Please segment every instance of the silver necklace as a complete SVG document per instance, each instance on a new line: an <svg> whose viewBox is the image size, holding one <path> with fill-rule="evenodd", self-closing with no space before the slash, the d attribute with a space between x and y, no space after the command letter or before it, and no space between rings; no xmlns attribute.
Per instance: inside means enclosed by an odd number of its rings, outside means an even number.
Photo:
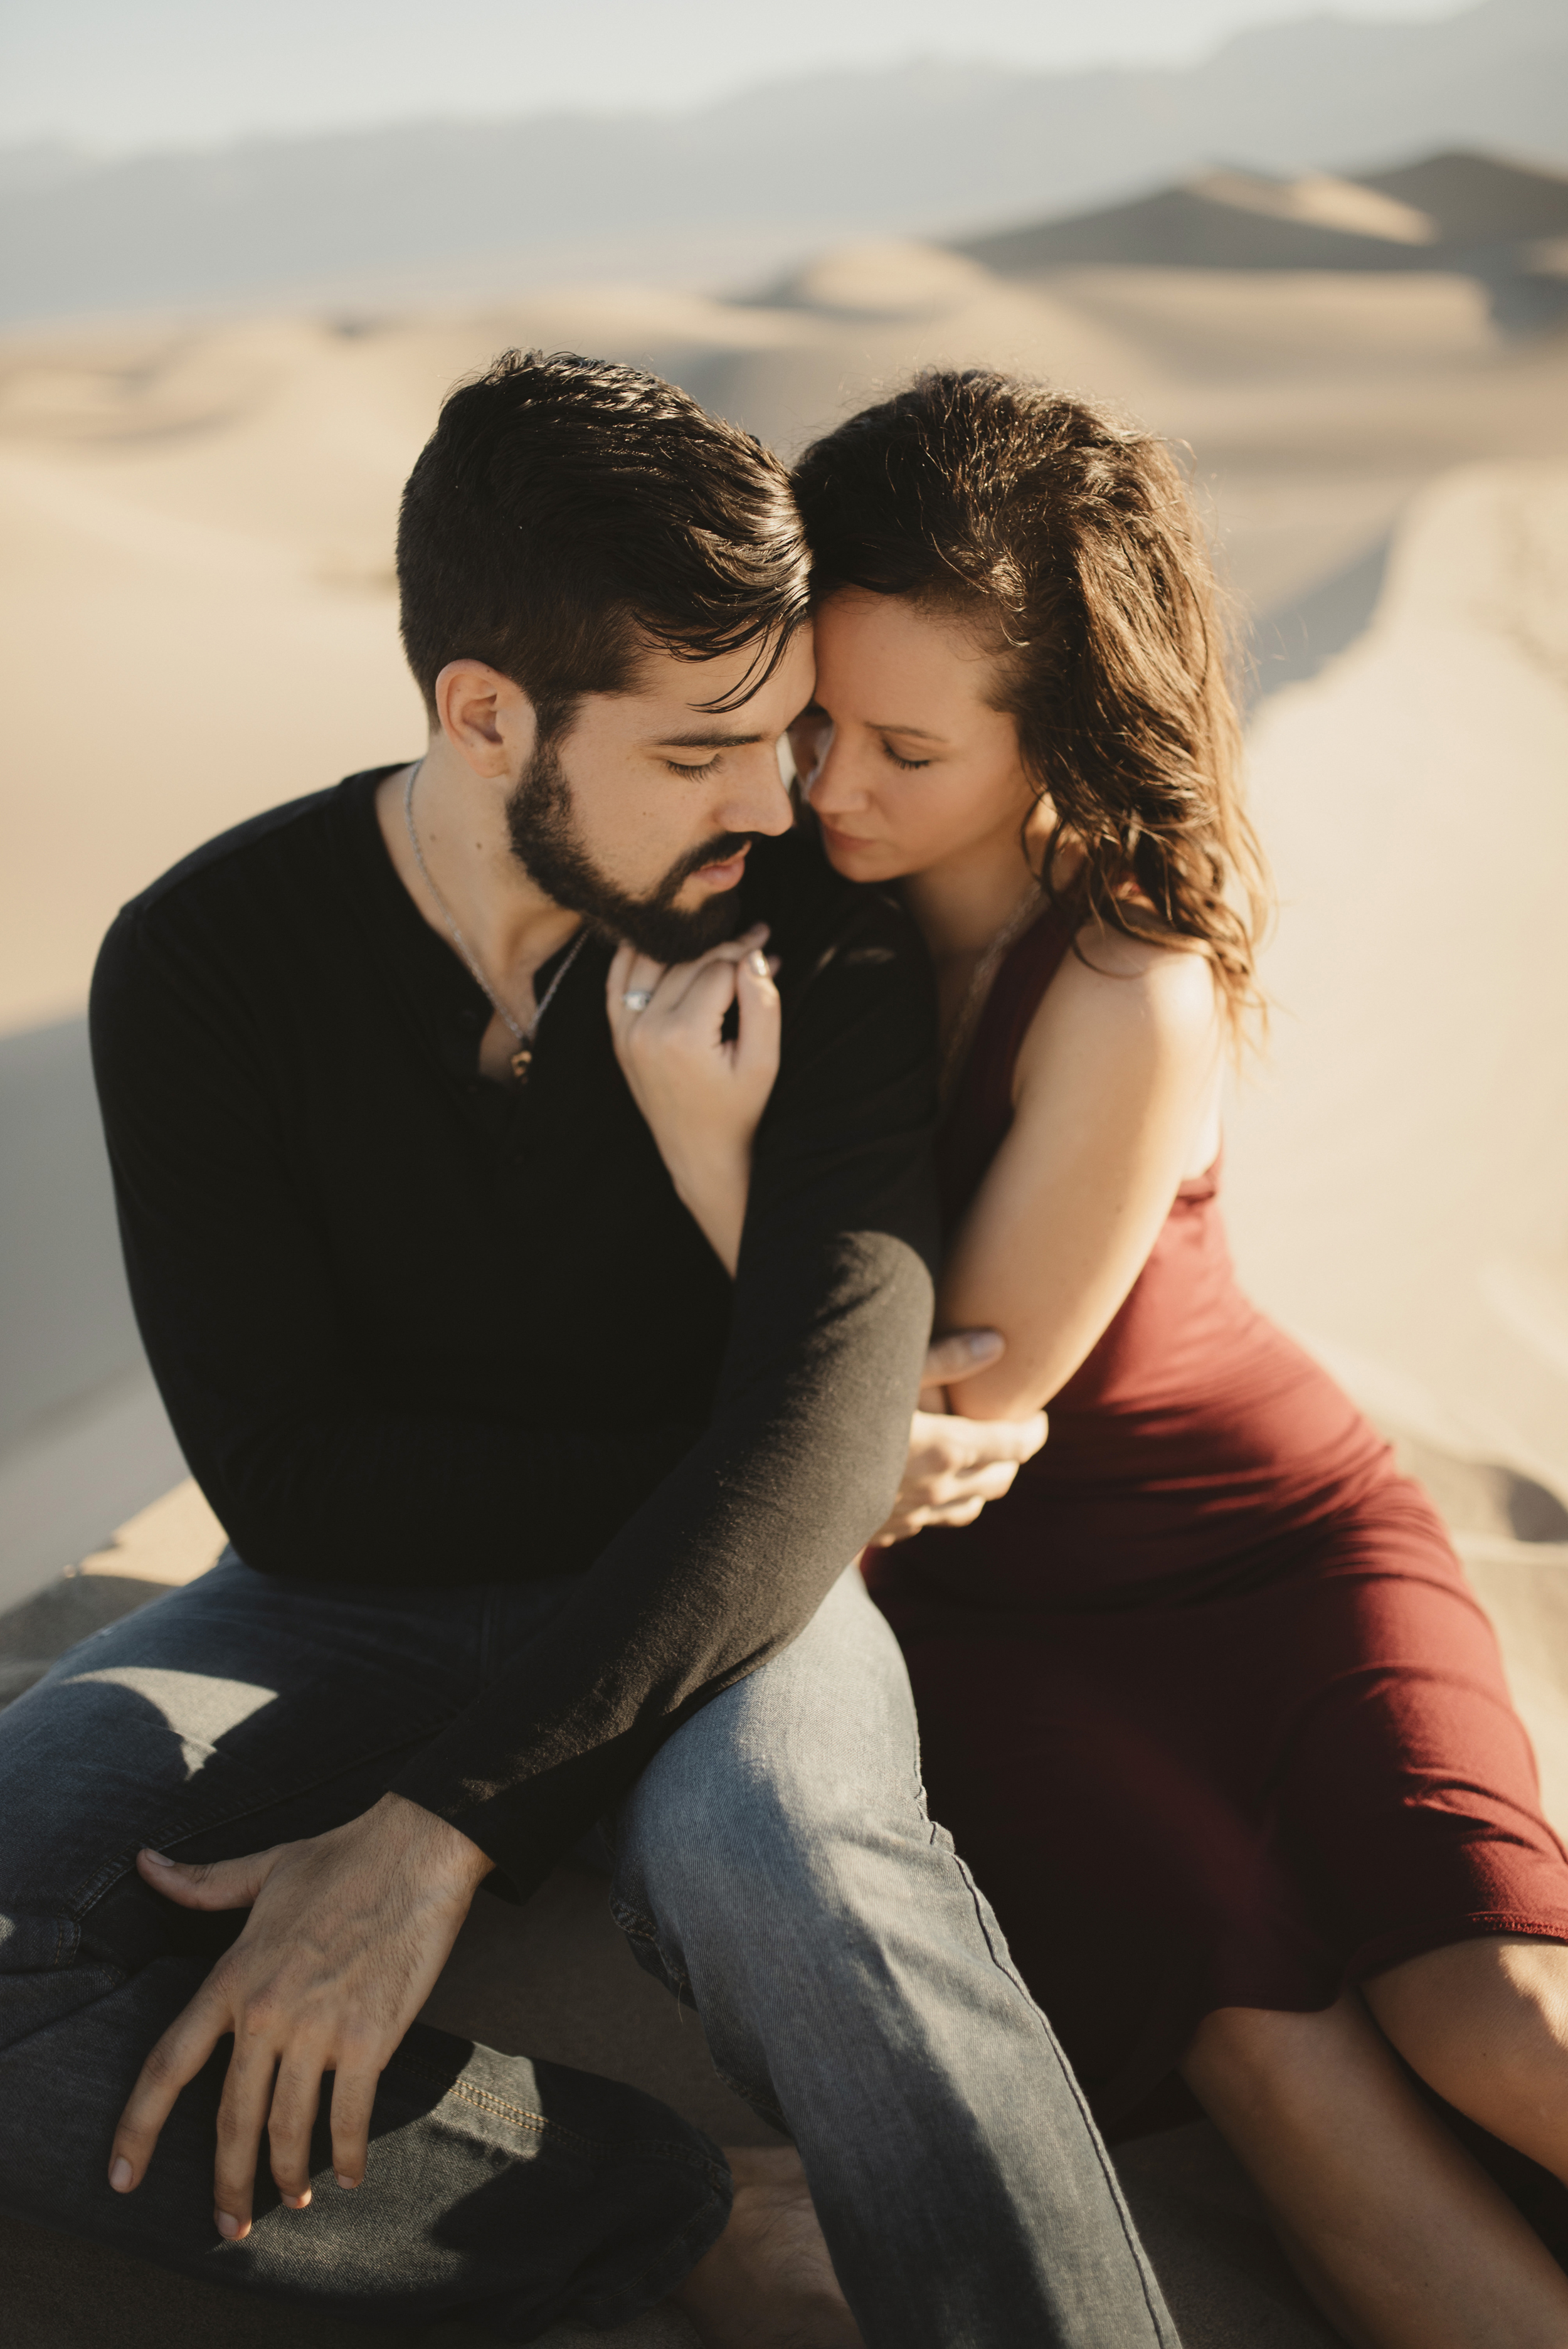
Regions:
<svg viewBox="0 0 1568 2349"><path fill-rule="evenodd" d="M429 872L421 849L412 813L413 792L423 762L411 768L405 787L403 804L406 825L417 867L470 973L514 1040L516 1048L511 1058L511 1073L520 1084L526 1081L533 1057L533 1041L543 1017L586 939L586 926L579 934L526 1029L522 1028L491 987L481 966Z"/></svg>
<svg viewBox="0 0 1568 2349"><path fill-rule="evenodd" d="M939 1101L944 1110L951 1102L993 982L1008 951L1046 909L1043 894L1037 889L1025 897L988 942L970 978L942 1058L939 1077Z"/></svg>

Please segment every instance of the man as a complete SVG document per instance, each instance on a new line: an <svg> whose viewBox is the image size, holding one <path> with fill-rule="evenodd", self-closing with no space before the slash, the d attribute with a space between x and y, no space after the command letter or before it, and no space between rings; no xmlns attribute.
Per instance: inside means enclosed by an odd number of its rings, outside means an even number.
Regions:
<svg viewBox="0 0 1568 2349"><path fill-rule="evenodd" d="M0 2170L9 2208L196 2272L408 2323L465 2307L516 2339L564 2314L608 2324L676 2291L710 2341L1130 2344L1174 2338L1077 2093L948 1843L923 1816L903 1665L846 1564L883 1518L898 1480L931 1313L928 983L897 910L839 885L792 832L775 745L812 682L802 543L782 470L757 444L632 369L510 354L451 398L407 489L398 548L405 645L432 714L426 758L274 811L201 850L124 910L104 947L92 1000L95 1050L131 1281L149 1350L185 1451L235 1545L212 1574L74 1652L0 1721L5 1851L0 1868ZM728 2172L707 2139L634 2091L459 2043L415 2021L480 1883L493 1872L520 1898L598 1823L614 1848L614 1909L644 1964L697 2004L721 2070L797 2140L849 2309L824 2282L773 2332L735 2305ZM775 1016L758 922L781 961L782 1071L759 1135L734 1289L673 1190L614 1061L603 988L617 936L665 961L727 953L742 1020Z"/></svg>

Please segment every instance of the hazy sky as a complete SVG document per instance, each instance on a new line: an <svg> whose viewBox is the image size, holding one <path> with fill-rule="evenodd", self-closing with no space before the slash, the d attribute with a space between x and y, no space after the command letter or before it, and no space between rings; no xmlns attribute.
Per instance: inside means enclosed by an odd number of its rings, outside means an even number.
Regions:
<svg viewBox="0 0 1568 2349"><path fill-rule="evenodd" d="M782 0L773 7L750 0L10 0L0 46L0 141L60 138L102 150L201 144L251 131L291 131L438 114L497 116L555 107L602 109L680 107L769 77L821 67L889 64L914 56L965 57L1052 67L1106 62L1188 62L1235 28L1315 14L1314 0ZM1336 14L1365 19L1431 19L1460 13L1455 0L1339 0Z"/></svg>

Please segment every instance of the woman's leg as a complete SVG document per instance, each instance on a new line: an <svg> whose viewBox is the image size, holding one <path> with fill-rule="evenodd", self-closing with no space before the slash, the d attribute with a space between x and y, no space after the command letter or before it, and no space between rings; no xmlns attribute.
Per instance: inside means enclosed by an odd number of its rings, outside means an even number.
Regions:
<svg viewBox="0 0 1568 2349"><path fill-rule="evenodd" d="M1415 2071L1449 2104L1568 2184L1568 1947L1555 1942L1490 1936L1440 1948L1390 1969L1364 1984L1363 1995L1384 2033Z"/></svg>
<svg viewBox="0 0 1568 2349"><path fill-rule="evenodd" d="M1414 2090L1355 1992L1323 2012L1304 2014L1226 2007L1206 2016L1182 2064L1187 2082L1252 2175L1296 2271L1328 2318L1361 2349L1568 2349L1568 2280L1528 2225Z"/></svg>

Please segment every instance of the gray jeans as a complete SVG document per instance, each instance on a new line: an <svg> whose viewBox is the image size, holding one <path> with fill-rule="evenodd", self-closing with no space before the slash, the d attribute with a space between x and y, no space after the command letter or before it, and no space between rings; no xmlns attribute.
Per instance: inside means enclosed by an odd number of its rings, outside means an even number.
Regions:
<svg viewBox="0 0 1568 2349"><path fill-rule="evenodd" d="M117 2198L104 2177L114 2121L147 2051L243 1920L181 1912L142 1886L131 1862L143 1843L205 1861L322 1831L367 1809L411 1752L510 1663L560 1599L562 1584L387 1592L258 1577L230 1554L209 1575L82 1643L0 1718L0 2201L14 2213L207 2277L384 2322L422 2325L459 2309L521 2341L563 2315L608 2325L657 2302L718 2235L728 2209L727 2169L709 2140L650 2096L562 2066L505 2056L416 2023L381 2081L366 2185L340 2194L318 2130L310 2211L285 2211L263 2172L251 2237L222 2244L210 2219L213 2120L227 2045L183 2095L139 2192ZM704 1709L667 1742L606 1828L614 1847L614 1909L642 1963L696 2007L725 2079L798 2143L841 2280L871 2349L1128 2349L1177 2340L1100 2142L1051 2033L1015 1974L993 1915L923 1802L912 1700L897 1645L851 1572L791 1649Z"/></svg>

